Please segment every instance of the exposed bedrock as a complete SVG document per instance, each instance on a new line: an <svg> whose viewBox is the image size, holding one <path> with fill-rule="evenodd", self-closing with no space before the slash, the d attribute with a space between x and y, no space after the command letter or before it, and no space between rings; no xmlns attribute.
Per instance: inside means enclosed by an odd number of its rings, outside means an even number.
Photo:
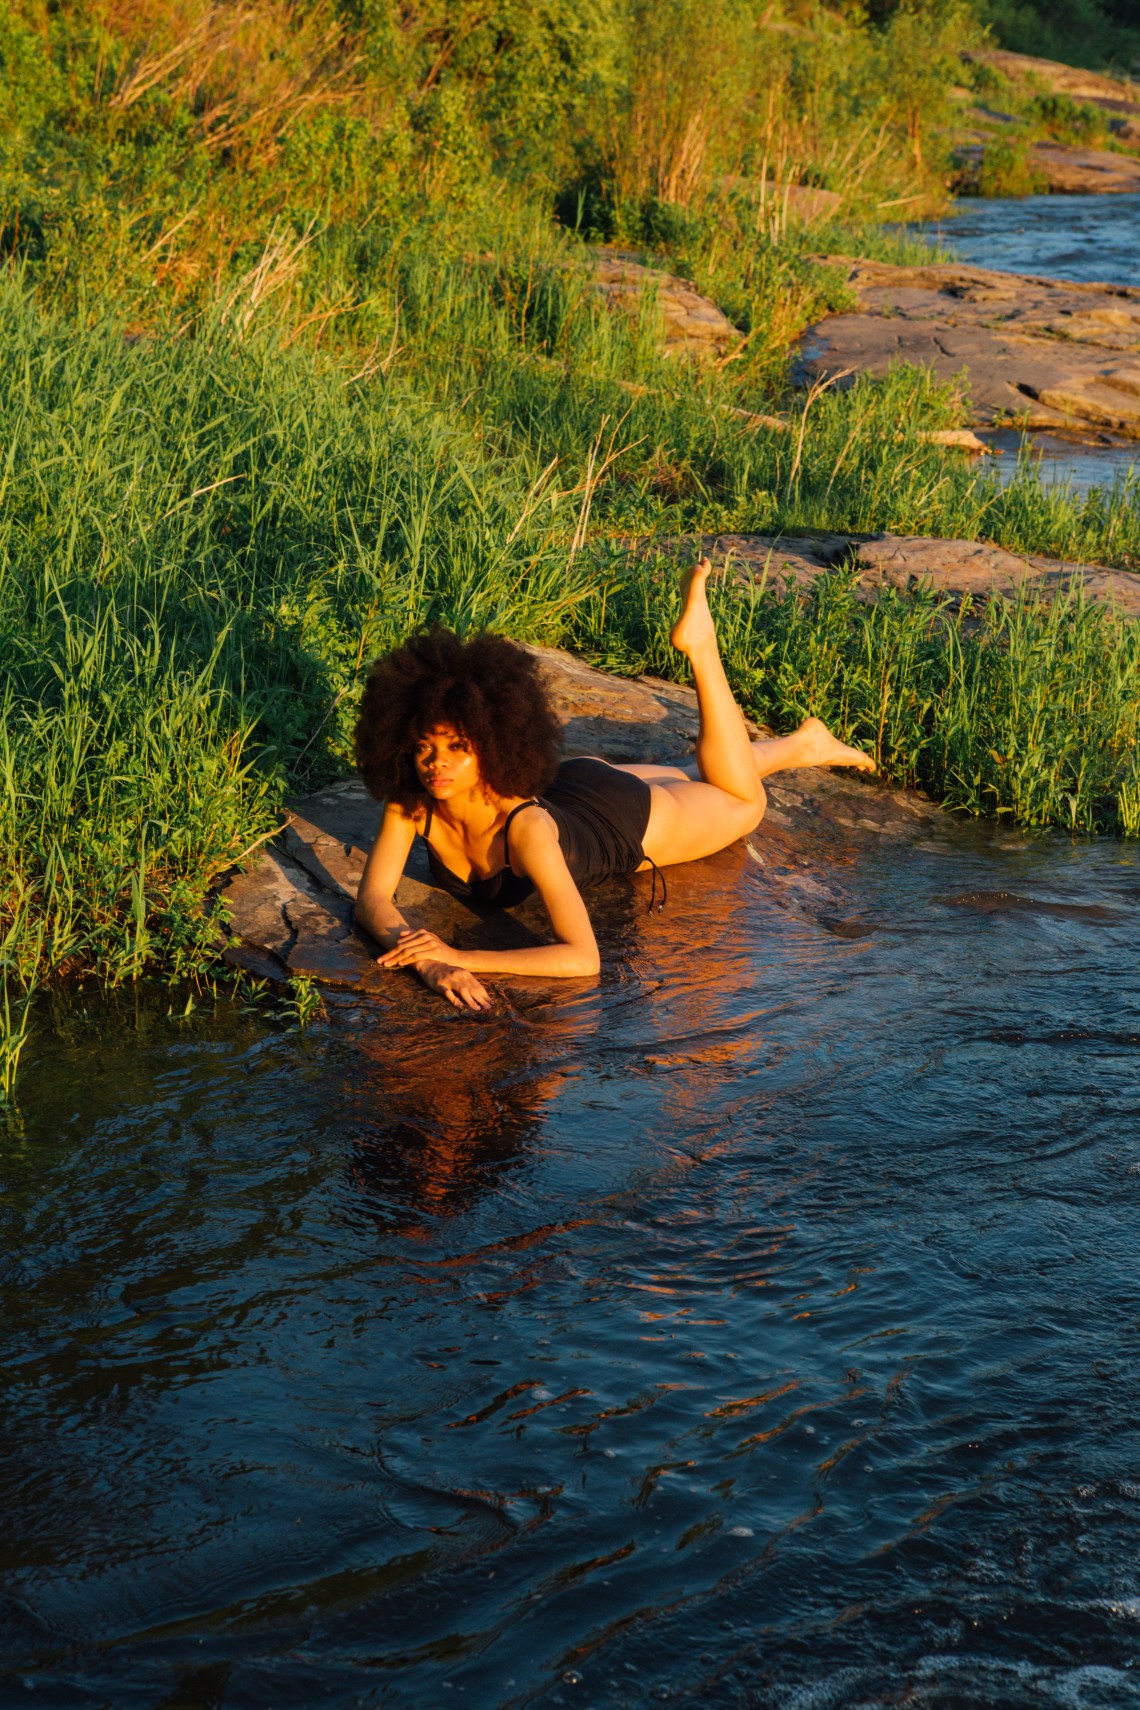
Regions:
<svg viewBox="0 0 1140 1710"><path fill-rule="evenodd" d="M1026 161L1047 192L1055 194L1123 194L1140 192L1140 159L1128 154L1050 141L1035 141L1026 146ZM977 175L982 163L985 131L972 133L972 139L959 144L954 151L958 167L958 189L969 192L975 191ZM1140 140L1140 119L1121 118L1118 134L1122 141Z"/></svg>
<svg viewBox="0 0 1140 1710"><path fill-rule="evenodd" d="M1096 107L1105 115L1105 126L1119 143L1129 149L1140 146L1140 91L1135 83L1057 62L997 49L966 50L962 59L988 65L1020 87L1020 94L1048 92L1067 96L1071 101ZM1096 191L1132 187L1106 183L1104 173L1111 175L1112 163L1127 166L1120 156L1106 151L1090 151L1064 144L1045 144L1031 147L1031 158L1055 191ZM985 131L1019 123L1016 118L980 103L971 109L970 115ZM1088 154L1099 157L1084 166L1079 157ZM1039 155L1037 146L1047 151Z"/></svg>
<svg viewBox="0 0 1140 1710"><path fill-rule="evenodd" d="M1013 421L1031 429L1101 430L1140 438L1140 287L1062 282L953 264L907 267L836 257L842 264L860 303L857 311L831 316L808 329L798 345L802 366L810 376L831 376L851 369L881 377L901 361L927 367L943 380L958 380L967 396L973 426L990 427Z"/></svg>
<svg viewBox="0 0 1140 1710"><path fill-rule="evenodd" d="M378 969L375 947L352 926L352 904L381 810L355 779L296 803L280 836L244 871L233 876L222 891L226 960L277 981L301 975L402 1006L425 999L437 1009L441 1001L418 991L412 975ZM953 822L918 794L895 791L858 775L806 771L784 774L769 783L770 809L753 836L713 859L669 870L669 906L653 928L680 934L720 917L742 882L768 885L781 905L842 936L859 936L866 928L847 918L853 906L849 879L858 855L883 837L919 838ZM608 675L561 651L536 648L565 730L565 754L592 754L615 761L683 762L691 757L698 726L693 691L653 679L623 679ZM460 947L477 942L498 947L531 943L546 932L544 913L534 900L515 911L477 914L433 886L418 844L396 897L407 917ZM590 892L590 907L603 948L621 944L631 909L643 913L649 901L649 875L639 875ZM498 979L496 990L541 994L544 981Z"/></svg>
<svg viewBox="0 0 1140 1710"><path fill-rule="evenodd" d="M729 318L689 281L640 263L635 256L616 250L598 250L593 261L595 284L609 307L637 317L647 296L655 299L660 321L664 355L699 360L716 360L740 344L743 336Z"/></svg>
<svg viewBox="0 0 1140 1710"><path fill-rule="evenodd" d="M1012 80L1065 95L1076 101L1086 101L1096 104L1133 104L1136 98L1136 86L1130 81L1055 61L997 48L965 49L961 56L965 62L986 64Z"/></svg>
<svg viewBox="0 0 1140 1710"><path fill-rule="evenodd" d="M653 544L690 557L702 553L742 579L791 583L805 590L829 570L848 563L858 568L856 589L870 603L885 587L906 593L926 586L956 602L969 595L974 600L996 595L1012 599L1021 589L1048 598L1081 589L1095 603L1113 607L1123 618L1140 619L1140 574L1033 554L1019 554L987 542L880 534L872 536L837 533L776 539L757 535L706 535Z"/></svg>

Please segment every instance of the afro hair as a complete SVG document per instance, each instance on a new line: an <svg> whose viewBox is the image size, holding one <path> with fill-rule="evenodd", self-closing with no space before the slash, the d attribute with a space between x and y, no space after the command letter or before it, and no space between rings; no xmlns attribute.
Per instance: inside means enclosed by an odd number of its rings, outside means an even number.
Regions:
<svg viewBox="0 0 1140 1710"><path fill-rule="evenodd" d="M414 748L428 731L445 724L462 732L475 751L483 780L495 794L506 797L538 795L549 786L557 769L562 731L543 687L536 659L529 651L499 635L483 632L466 641L443 626L413 635L405 644L378 659L368 674L355 733L356 764L372 796L399 804L409 814L430 801L414 768Z"/></svg>

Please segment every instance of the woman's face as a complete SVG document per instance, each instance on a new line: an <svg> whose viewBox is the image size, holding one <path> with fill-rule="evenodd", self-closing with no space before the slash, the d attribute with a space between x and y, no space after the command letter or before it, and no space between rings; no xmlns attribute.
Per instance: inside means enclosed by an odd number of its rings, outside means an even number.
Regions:
<svg viewBox="0 0 1140 1710"><path fill-rule="evenodd" d="M414 762L419 779L426 790L437 800L447 800L469 793L481 785L481 777L477 756L467 738L452 726L438 725L425 733L414 747Z"/></svg>

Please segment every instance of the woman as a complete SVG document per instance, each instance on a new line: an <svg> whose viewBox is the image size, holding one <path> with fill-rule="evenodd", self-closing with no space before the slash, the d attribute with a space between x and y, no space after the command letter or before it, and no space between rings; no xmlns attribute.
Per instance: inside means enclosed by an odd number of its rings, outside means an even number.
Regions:
<svg viewBox="0 0 1140 1710"><path fill-rule="evenodd" d="M464 644L446 630L420 636L378 661L369 677L356 734L357 760L369 790L387 803L379 836L368 857L356 904L356 919L385 949L378 962L386 968L412 967L427 986L461 1009L486 1010L492 1001L478 975L588 976L597 973L600 955L580 889L620 871L657 868L714 854L755 828L766 807L762 778L789 768L842 765L873 771L869 757L839 742L818 719L809 718L790 736L752 743L725 676L705 591L711 564L704 558L681 578L682 609L670 640L690 661L698 700L699 729L693 770L660 765L613 766L587 758L558 764L559 729L529 653L502 638L486 635ZM393 901L415 835L424 837L435 880L456 896L510 907L537 890L549 915L555 942L516 950L454 950L429 931L410 929Z"/></svg>

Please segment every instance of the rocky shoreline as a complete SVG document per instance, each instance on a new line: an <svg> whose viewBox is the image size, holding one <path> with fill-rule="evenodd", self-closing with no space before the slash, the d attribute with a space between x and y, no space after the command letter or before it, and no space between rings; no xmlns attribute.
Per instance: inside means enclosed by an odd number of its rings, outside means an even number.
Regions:
<svg viewBox="0 0 1140 1710"><path fill-rule="evenodd" d="M354 778L295 804L278 838L243 871L232 875L220 893L219 919L226 921L219 946L226 961L272 981L301 977L397 1002L407 1000L413 981L375 966L376 947L352 925L352 903L379 821L380 807ZM768 783L769 807L761 826L747 841L710 860L670 870L670 924L683 933L686 920L726 906L725 888L737 885L744 869L772 888L782 905L817 920L823 930L851 937L863 929L846 917L844 870L882 839L924 838L955 822L918 793L892 789L860 775L813 770L783 774ZM683 762L691 757L698 725L693 691L655 679L616 678L556 649L536 649L556 709L565 723L564 754L593 754L614 761ZM473 942L502 947L533 942L546 929L543 911L533 900L517 910L474 912L433 886L418 843L396 898L412 919L460 946ZM591 912L604 928L609 917L649 903L649 875L638 875L591 893ZM543 983L512 978L494 982L499 989L534 989Z"/></svg>
<svg viewBox="0 0 1140 1710"><path fill-rule="evenodd" d="M894 364L905 362L928 368L940 379L960 383L973 427L1016 425L1029 429L1100 430L1140 439L1140 287L1076 283L952 264L906 267L836 256L858 301L857 310L828 317L807 330L799 343L799 361L805 377L825 379L851 370L883 378Z"/></svg>
<svg viewBox="0 0 1140 1710"><path fill-rule="evenodd" d="M227 962L277 982L301 976L333 986L391 996L403 988L375 964L375 947L353 927L352 903L380 817L380 807L354 778L294 804L279 835L246 870L232 874L219 894L220 949ZM835 533L777 539L756 535L703 536L640 544L661 550L707 553L720 570L742 582L785 582L804 591L827 572L847 563L856 570L856 591L870 602L887 588L906 594L927 586L957 605L965 598L1012 597L1024 589L1047 598L1081 589L1095 602L1112 605L1123 617L1140 620L1140 574L1010 552L985 542ZM717 908L719 890L739 868L740 851L778 887L786 902L839 931L843 909L835 874L881 837L927 837L956 823L933 802L856 774L806 770L768 781L769 809L759 829L731 856L681 869L669 881L678 900L691 889L703 908ZM554 705L564 725L564 754L592 754L616 762L684 763L692 756L697 729L696 695L688 688L653 678L627 679L608 674L561 650L535 648ZM532 902L512 913L473 911L433 886L418 843L396 897L402 907L448 942L508 945L532 942L545 926L541 908ZM638 875L624 889L647 888Z"/></svg>

